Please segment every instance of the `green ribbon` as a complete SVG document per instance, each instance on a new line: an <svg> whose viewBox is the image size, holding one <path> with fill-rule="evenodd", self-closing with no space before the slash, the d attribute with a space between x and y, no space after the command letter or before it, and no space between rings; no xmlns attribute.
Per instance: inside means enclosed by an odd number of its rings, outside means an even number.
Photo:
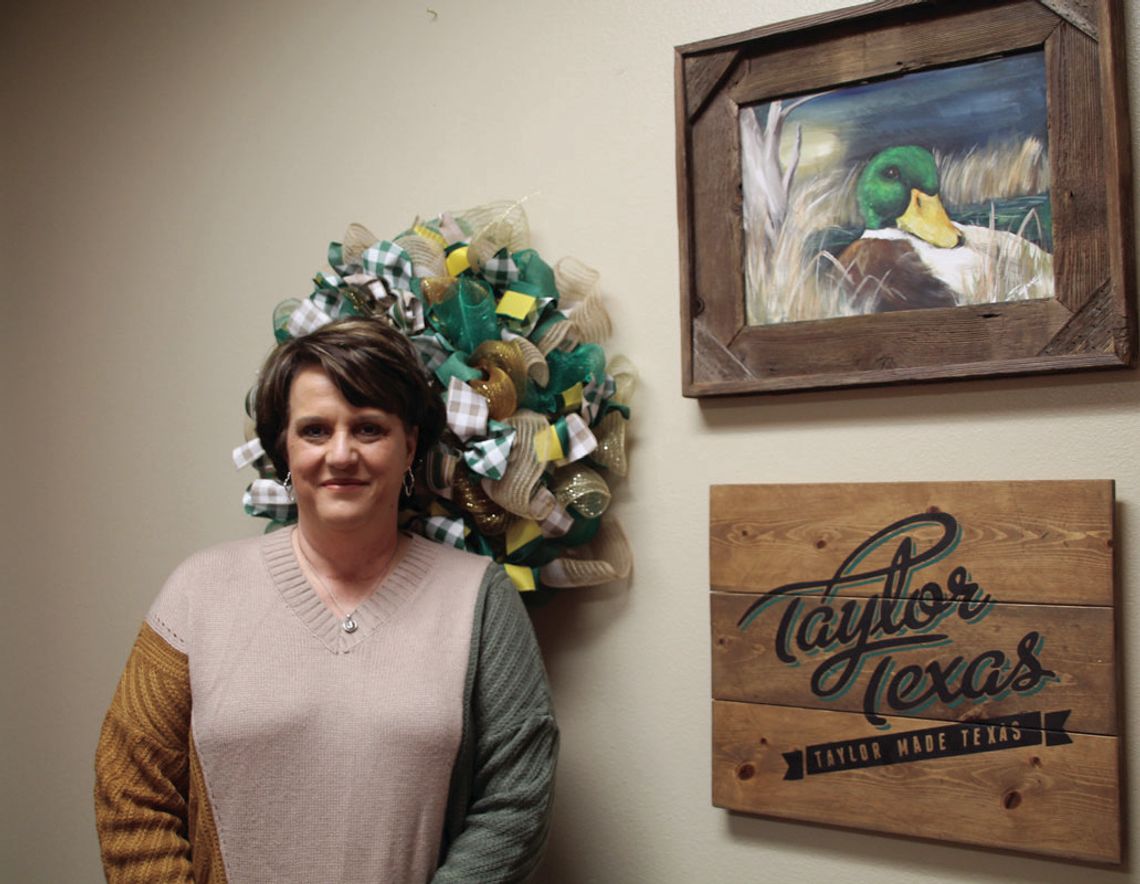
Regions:
<svg viewBox="0 0 1140 884"><path fill-rule="evenodd" d="M468 353L454 352L435 370L435 374L445 389L449 386L450 379L454 376L465 382L478 378L482 378L482 373L479 369L473 368L467 364Z"/></svg>
<svg viewBox="0 0 1140 884"><path fill-rule="evenodd" d="M473 278L464 276L457 279L450 296L443 302L430 306L427 311L429 321L433 328L442 333L457 350L470 353L483 341L500 337L494 299L487 284Z"/></svg>
<svg viewBox="0 0 1140 884"><path fill-rule="evenodd" d="M558 412L560 393L579 382L586 383L591 379L604 377L605 365L605 353L601 346L594 344L581 344L568 352L556 349L546 355L550 373L550 381L544 389L529 380L522 407L546 414Z"/></svg>
<svg viewBox="0 0 1140 884"><path fill-rule="evenodd" d="M559 296L553 269L541 259L536 251L532 249L524 249L515 253L511 256L519 270L519 280L511 285L511 288L539 297L553 298L556 302Z"/></svg>
<svg viewBox="0 0 1140 884"><path fill-rule="evenodd" d="M560 546L540 536L506 555L505 561L512 564L524 565L533 568L540 568L562 554L563 550Z"/></svg>
<svg viewBox="0 0 1140 884"><path fill-rule="evenodd" d="M563 536L555 538L538 537L505 556L505 561L534 568L539 568L564 554L567 548L579 546L592 540L598 532L603 518L587 518L575 516L570 530ZM468 538L469 547L471 539L479 533L474 531Z"/></svg>
<svg viewBox="0 0 1140 884"><path fill-rule="evenodd" d="M589 518L575 516L570 530L563 536L547 542L567 547L579 546L592 540L599 530L602 521L602 517Z"/></svg>

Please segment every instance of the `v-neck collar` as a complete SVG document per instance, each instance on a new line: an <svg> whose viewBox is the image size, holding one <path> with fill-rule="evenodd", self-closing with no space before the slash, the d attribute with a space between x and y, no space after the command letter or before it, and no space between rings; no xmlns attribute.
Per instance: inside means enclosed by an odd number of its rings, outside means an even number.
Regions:
<svg viewBox="0 0 1140 884"><path fill-rule="evenodd" d="M285 603L312 634L333 654L348 653L397 616L400 610L417 594L431 565L430 542L413 534L400 559L372 594L355 609L353 616L359 626L355 632L347 633L342 629L342 621L327 608L304 574L294 553L290 529L280 529L265 536L262 548L267 569L275 586Z"/></svg>

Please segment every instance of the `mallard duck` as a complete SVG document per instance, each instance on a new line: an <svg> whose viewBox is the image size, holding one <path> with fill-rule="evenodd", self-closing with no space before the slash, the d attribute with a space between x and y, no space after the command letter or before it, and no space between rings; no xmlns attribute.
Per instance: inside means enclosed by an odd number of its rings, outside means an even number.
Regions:
<svg viewBox="0 0 1140 884"><path fill-rule="evenodd" d="M856 185L857 206L866 226L863 235L840 253L838 260L852 307L859 314L1052 296L1052 256L1018 235L985 227L957 224L951 220L939 197L939 174L933 155L925 148L917 146L894 146L874 155L860 175Z"/></svg>

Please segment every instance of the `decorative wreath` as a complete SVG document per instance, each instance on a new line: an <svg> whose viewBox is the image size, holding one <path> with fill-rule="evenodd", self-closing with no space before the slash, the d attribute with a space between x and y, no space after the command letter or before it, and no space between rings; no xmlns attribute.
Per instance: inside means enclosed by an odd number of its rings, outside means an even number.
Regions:
<svg viewBox="0 0 1140 884"><path fill-rule="evenodd" d="M391 240L381 240L359 224L350 225L342 243L329 243L329 270L317 273L310 296L281 302L274 311L273 324L278 342L311 332L340 316L379 315L410 338L446 407L447 426L441 440L416 467L418 493L401 516L401 525L431 539L490 556L503 564L520 591L601 584L630 574L631 549L618 521L606 512L611 499L610 480L627 474L626 424L637 375L623 356L608 360L600 344L611 333L611 322L602 304L597 272L566 257L551 267L530 247L527 219L520 203L494 203L420 222ZM260 473L243 494L246 513L270 519L269 531L296 521L296 509L252 430L252 396L246 396L247 442L232 453L238 468L253 465Z"/></svg>

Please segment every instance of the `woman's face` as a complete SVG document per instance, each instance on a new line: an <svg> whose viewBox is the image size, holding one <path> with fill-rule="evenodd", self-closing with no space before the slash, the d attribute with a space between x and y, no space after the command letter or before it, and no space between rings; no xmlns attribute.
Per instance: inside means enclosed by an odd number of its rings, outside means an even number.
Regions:
<svg viewBox="0 0 1140 884"><path fill-rule="evenodd" d="M371 531L394 530L403 475L413 461L417 432L407 432L400 417L375 407L359 408L350 404L320 367L310 366L297 373L290 389L286 452L301 524L341 531L364 529Z"/></svg>

